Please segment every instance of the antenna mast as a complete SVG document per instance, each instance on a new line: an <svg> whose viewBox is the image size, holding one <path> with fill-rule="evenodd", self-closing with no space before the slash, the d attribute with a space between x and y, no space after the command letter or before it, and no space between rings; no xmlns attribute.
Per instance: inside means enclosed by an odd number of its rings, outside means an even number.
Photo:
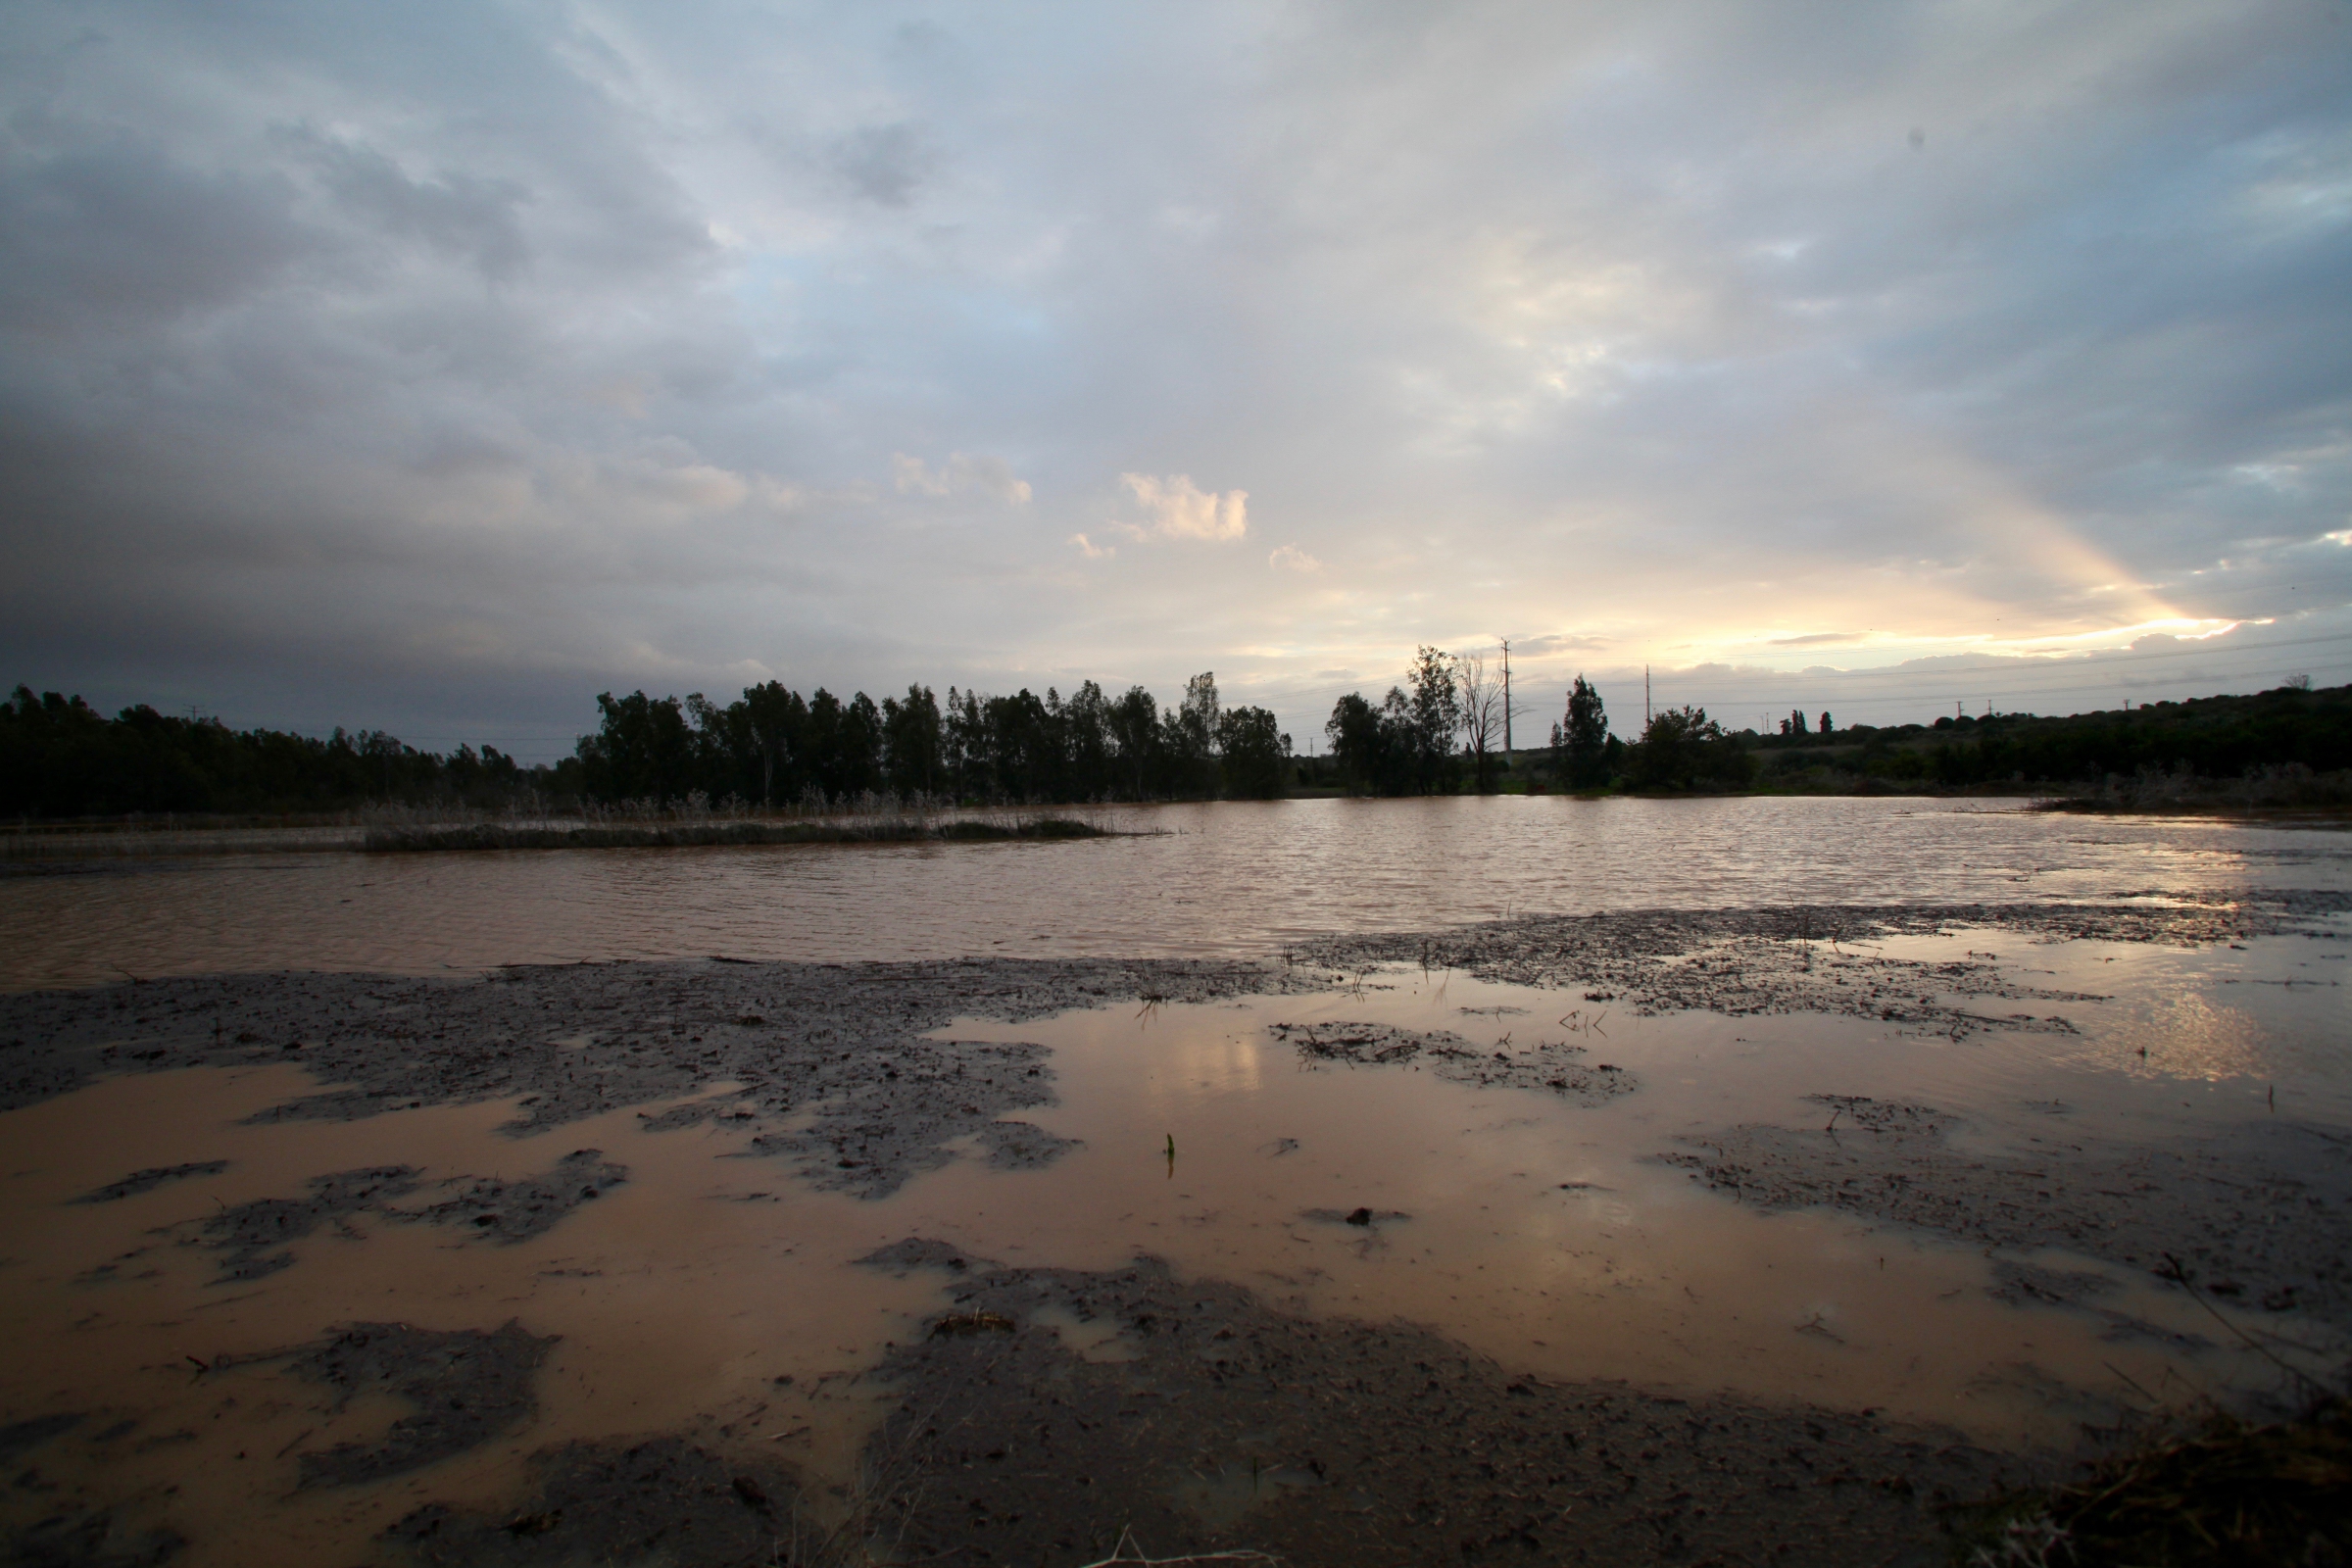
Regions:
<svg viewBox="0 0 2352 1568"><path fill-rule="evenodd" d="M1512 739L1509 652L1508 639L1501 640L1505 730L1504 747L1506 761L1512 750Z"/></svg>

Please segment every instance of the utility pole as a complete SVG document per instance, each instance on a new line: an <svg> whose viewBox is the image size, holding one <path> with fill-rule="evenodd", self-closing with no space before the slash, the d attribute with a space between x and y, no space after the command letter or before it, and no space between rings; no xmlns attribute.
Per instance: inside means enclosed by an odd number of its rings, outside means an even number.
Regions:
<svg viewBox="0 0 2352 1568"><path fill-rule="evenodd" d="M1644 727L1645 733L1651 719L1650 671L1649 666L1645 662L1644 671Z"/></svg>
<svg viewBox="0 0 2352 1568"><path fill-rule="evenodd" d="M1501 643L1505 728L1504 751L1506 761L1512 750L1511 699L1510 694L1510 668L1508 660L1509 644L1506 638Z"/></svg>

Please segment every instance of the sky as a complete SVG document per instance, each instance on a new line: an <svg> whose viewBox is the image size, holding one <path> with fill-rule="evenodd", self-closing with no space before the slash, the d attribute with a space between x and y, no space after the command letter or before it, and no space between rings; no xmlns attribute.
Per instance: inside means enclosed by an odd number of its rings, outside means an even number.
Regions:
<svg viewBox="0 0 2352 1568"><path fill-rule="evenodd" d="M1305 752L1342 692L1384 692L1421 644L1512 663L1518 740L1542 740L1580 670L1636 730L1643 693L1743 725L1832 707L1842 722L2084 708L2352 677L2352 0L1763 4L972 4L157 3L17 0L0 22L0 681L318 733L334 723L553 760L593 724L599 690L732 695L770 678L804 691L1149 685L1165 702L1211 669L1228 703L1269 706Z"/></svg>

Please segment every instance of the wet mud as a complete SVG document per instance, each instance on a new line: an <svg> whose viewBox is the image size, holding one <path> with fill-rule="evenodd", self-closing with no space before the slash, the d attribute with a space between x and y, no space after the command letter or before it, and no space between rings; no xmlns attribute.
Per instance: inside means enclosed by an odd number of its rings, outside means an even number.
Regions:
<svg viewBox="0 0 2352 1568"><path fill-rule="evenodd" d="M1248 1547L1302 1563L1768 1561L1928 1564L1945 1560L1936 1504L2032 1472L2033 1463L1986 1453L1948 1432L1896 1426L1866 1414L1650 1394L1617 1384L1556 1385L1510 1373L1419 1327L1290 1317L1232 1284L1180 1280L1153 1260L1116 1271L1004 1270L966 1280L942 1321L994 1321L995 1332L936 1332L896 1351L883 1366L899 1401L867 1452L869 1472L890 1481L872 1523L904 1559L1034 1564L1107 1558L1126 1535L1128 1554L1159 1557Z"/></svg>
<svg viewBox="0 0 2352 1568"><path fill-rule="evenodd" d="M416 1190L418 1173L414 1167L403 1165L354 1169L311 1178L306 1196L292 1199L263 1199L225 1208L200 1223L198 1244L220 1253L218 1285L256 1280L290 1266L296 1259L289 1246L330 1223L347 1225L351 1218Z"/></svg>
<svg viewBox="0 0 2352 1568"><path fill-rule="evenodd" d="M732 1460L676 1437L664 1437L634 1445L572 1443L533 1455L538 1488L515 1507L482 1511L430 1502L398 1521L382 1538L403 1561L452 1568L512 1568L616 1562L710 1565L714 1568L807 1562L829 1544L831 1532L802 1518L797 1477L771 1462Z"/></svg>
<svg viewBox="0 0 2352 1568"><path fill-rule="evenodd" d="M1956 1142L1964 1119L1919 1104L1815 1095L1826 1115L1820 1127L1741 1125L1658 1156L1743 1202L1769 1209L1826 1206L1990 1247L2023 1250L2056 1246L2175 1281L2230 1303L2352 1327L2352 1135L2285 1120L2249 1123L2227 1136L2150 1147L2057 1135L2033 1153L1977 1152ZM2097 1293L2087 1276L2011 1268L2006 1288L2047 1301L2073 1305Z"/></svg>
<svg viewBox="0 0 2352 1568"><path fill-rule="evenodd" d="M1206 961L975 960L859 966L705 962L527 967L457 983L334 975L207 977L0 997L0 1110L42 1102L112 1072L297 1060L325 1087L260 1112L256 1122L368 1117L430 1105L513 1098L519 1109L506 1130L520 1137L626 1106L707 1097L646 1117L656 1131L725 1120L758 1133L755 1144L817 1188L878 1199L956 1157L957 1141L978 1138L992 1162L1020 1169L1048 1163L1066 1148L1016 1115L1054 1102L1046 1051L1032 1044L925 1039L959 1016L1017 1022L1103 1004L1198 1002L1244 994L1319 990L1329 978L1276 965Z"/></svg>
<svg viewBox="0 0 2352 1568"><path fill-rule="evenodd" d="M466 1227L474 1233L499 1243L515 1244L545 1233L581 1204L627 1181L627 1167L606 1160L598 1149L582 1149L565 1155L543 1175L508 1183L494 1178L466 1178L457 1195L416 1211L392 1210L396 1217L435 1224Z"/></svg>
<svg viewBox="0 0 2352 1568"><path fill-rule="evenodd" d="M1405 932L1333 938L1296 949L1295 959L1359 973L1383 964L1463 970L1490 981L1586 993L1585 1000L1645 1014L1696 1009L1730 1015L1821 1012L1895 1021L1959 1040L1981 1032L2071 1034L2077 1030L2054 1006L2104 998L2025 984L1988 957L1926 960L1871 953L1866 945L1887 937L1933 935L1970 927L1995 928L2052 941L2090 940L2206 946L2264 936L2325 933L2327 918L2352 910L2352 894L2283 891L2203 903L2144 903L1793 906L1709 910L1635 910L1520 918L1436 933ZM2031 1011L2001 1004L2035 1004Z"/></svg>
<svg viewBox="0 0 2352 1568"><path fill-rule="evenodd" d="M1481 1088L1508 1088L1547 1092L1581 1104L1595 1105L1640 1088L1638 1076L1611 1063L1586 1063L1587 1050L1563 1041L1538 1041L1511 1049L1482 1050L1451 1031L1419 1031L1373 1023L1325 1022L1304 1024L1276 1023L1269 1032L1296 1049L1303 1063L1365 1066L1399 1066L1424 1060L1439 1078Z"/></svg>
<svg viewBox="0 0 2352 1568"><path fill-rule="evenodd" d="M292 1356L288 1368L303 1380L329 1388L338 1410L363 1394L387 1393L412 1406L378 1442L344 1444L299 1454L301 1487L355 1485L407 1473L471 1448L523 1422L536 1409L535 1377L556 1340L533 1336L512 1321L495 1330L432 1331L402 1324L357 1323L323 1346Z"/></svg>
<svg viewBox="0 0 2352 1568"><path fill-rule="evenodd" d="M74 1200L81 1203L98 1203L116 1201L151 1191L171 1183L220 1174L228 1168L228 1160L215 1160L186 1162L167 1167L152 1167L139 1170Z"/></svg>
<svg viewBox="0 0 2352 1568"><path fill-rule="evenodd" d="M381 1560L459 1564L800 1561L841 1520L908 1560L1068 1563L1110 1555L1122 1535L1151 1557L1244 1546L1311 1562L1943 1561L1938 1503L2049 1475L2057 1455L1988 1453L1950 1432L1810 1405L1515 1375L1430 1327L1304 1315L1147 1259L1115 1270L1014 1268L918 1235L855 1259L882 1276L936 1278L942 1308L876 1369L893 1402L862 1455L872 1494L812 1502L791 1463L695 1429L556 1445L534 1454L528 1484L497 1505L438 1488L434 1464L525 1433L557 1340L487 1307L455 1330L318 1317L270 1337L275 1362L343 1407L397 1409L377 1436L298 1452L300 1492L399 1482L425 1499L371 1543ZM1082 1145L1028 1117L1056 1103L1053 1053L1034 1042L937 1037L974 1019L1019 1028L1062 1011L1377 989L1409 964L1565 993L1565 1015L1487 1006L1503 1041L1346 1020L1273 1025L1303 1069L1419 1070L1450 1083L1599 1106L1642 1092L1639 1076L1594 1056L1588 1024L1610 1010L1859 1015L1936 1034L2068 1034L2086 994L2035 987L1988 956L1935 962L1869 952L1868 941L1984 925L2042 936L2199 945L2317 930L2352 904L2328 894L2258 902L1641 912L1323 942L1269 963L1057 959L839 965L710 961L531 967L453 982L315 974L192 978L0 998L0 1110L39 1103L115 1073L298 1062L316 1084L250 1116L259 1125L381 1118L427 1106L496 1103L528 1174L426 1179L422 1159L326 1173L155 1234L210 1252L220 1286L267 1279L318 1231L435 1224L471 1267L550 1232L632 1177L626 1162L526 1141L592 1117L630 1112L650 1141L715 1132L821 1193L878 1201L958 1159L1009 1173L1046 1169ZM2146 1274L2164 1270L2227 1306L2352 1328L2352 1139L2290 1120L2152 1147L2056 1135L2028 1153L1931 1104L1824 1093L1808 1126L1739 1125L1656 1150L1698 1182L1758 1209L1824 1208L2015 1254L2053 1247ZM5 1543L15 1561L80 1564L164 1562L185 1543L99 1491L59 1494ZM2120 1311L2107 1275L2006 1255L1989 1269L1997 1300L2094 1316L2109 1333L2194 1351L2199 1342ZM1297 1210L1368 1250L1436 1230L1430 1219L1370 1205ZM43 1446L111 1418L65 1412L0 1426L0 1457L37 1481ZM225 1160L142 1168L69 1200L104 1204L223 1173ZM137 1162L135 1154L83 1173L68 1191ZM650 1156L630 1193L660 1191Z"/></svg>

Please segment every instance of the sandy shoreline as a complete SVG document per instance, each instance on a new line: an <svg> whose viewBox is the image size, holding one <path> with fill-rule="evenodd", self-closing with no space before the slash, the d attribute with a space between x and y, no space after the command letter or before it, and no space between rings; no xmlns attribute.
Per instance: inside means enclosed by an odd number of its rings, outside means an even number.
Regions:
<svg viewBox="0 0 2352 1568"><path fill-rule="evenodd" d="M951 1241L928 1239L871 1256L860 1287L922 1332L838 1373L864 1389L851 1424L865 1491L784 1440L819 1396L808 1372L738 1377L735 1403L686 1423L515 1446L573 1368L561 1338L491 1289L449 1322L255 1320L241 1348L186 1351L194 1394L267 1409L288 1507L357 1562L761 1561L841 1526L902 1533L914 1554L943 1561L1089 1561L1131 1525L1152 1553L1250 1545L1304 1562L1498 1555L1548 1561L1690 1560L1806 1540L1809 1561L1939 1561L1938 1505L2062 1463L2057 1447L1992 1449L1935 1424L1821 1404L1532 1377L1429 1328L1299 1310L1264 1285L1161 1264L992 1263ZM166 980L0 998L0 1109L71 1132L73 1109L109 1083L238 1083L237 1137L302 1136L310 1167L262 1174L183 1138L187 1157L129 1163L15 1212L17 1227L121 1225L130 1245L65 1287L102 1335L110 1292L190 1264L189 1300L232 1300L376 1255L466 1276L570 1281L552 1255L590 1211L661 1216L654 1196L718 1167L680 1139L721 1140L730 1216L784 1187L824 1197L845 1224L946 1169L1046 1172L1084 1145L1054 1127L1056 1054L1019 1033L1077 1008L1155 1012L1319 999L1342 1021L1423 966L1561 994L1572 1018L1676 1012L1866 1020L1935 1039L2067 1037L2093 992L2040 981L1989 956L1914 956L1902 942L1958 925L2047 939L2196 946L2331 933L2341 897L2282 894L2260 902L1634 912L1315 943L1266 962L1013 959L854 965L682 962L537 966L461 982L318 973ZM2352 1330L2352 1139L2291 1115L2222 1136L2132 1143L2068 1131L2028 1154L1974 1144L1964 1115L1818 1083L1819 1124L1727 1123L1698 1141L1660 1130L1649 1154L1757 1210L1812 1209L2005 1252L2014 1299L2154 1354L2182 1349L2183 1327L2128 1309L2105 1277L2035 1266L2023 1254L2049 1246L2145 1277L2170 1252L2226 1307L2329 1347ZM0 1446L24 1477L1 1519L30 1560L94 1563L223 1560L171 1482L168 1446L142 1469L120 1461L163 1420L64 1376L13 1386ZM1559 1107L1640 1104L1647 1091L1576 1025L1549 1041L1496 1016L1502 1048L1383 1023L1276 1023L1267 1052ZM514 1148L494 1172L403 1149L402 1119ZM1394 1213L1328 1210L1332 1236L1380 1243ZM211 1344L185 1325L138 1344Z"/></svg>

